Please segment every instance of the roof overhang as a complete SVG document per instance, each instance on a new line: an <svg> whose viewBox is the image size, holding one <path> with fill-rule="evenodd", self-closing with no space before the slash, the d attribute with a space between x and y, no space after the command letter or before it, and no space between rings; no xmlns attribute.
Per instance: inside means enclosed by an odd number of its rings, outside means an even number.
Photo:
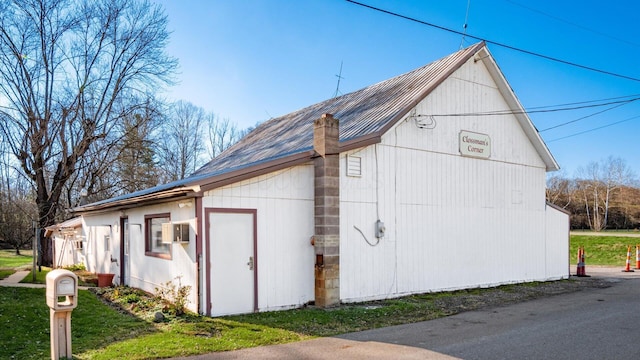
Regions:
<svg viewBox="0 0 640 360"><path fill-rule="evenodd" d="M50 236L57 231L59 232L70 231L75 231L75 229L82 226L82 221L81 217L76 217L65 221L61 223L52 225L45 228L45 238Z"/></svg>
<svg viewBox="0 0 640 360"><path fill-rule="evenodd" d="M150 205L183 199L197 197L201 191L200 186L196 185L191 185L165 189L160 189L156 191L151 191L136 195L133 193L129 196L98 202L77 207L72 209L73 213L80 214L117 210L124 210L142 205Z"/></svg>
<svg viewBox="0 0 640 360"><path fill-rule="evenodd" d="M560 170L560 167L527 114L526 111L516 96L513 90L486 46L483 46L475 55L474 61L482 61L492 76L505 100L514 113L514 115L525 133L543 161L547 172Z"/></svg>

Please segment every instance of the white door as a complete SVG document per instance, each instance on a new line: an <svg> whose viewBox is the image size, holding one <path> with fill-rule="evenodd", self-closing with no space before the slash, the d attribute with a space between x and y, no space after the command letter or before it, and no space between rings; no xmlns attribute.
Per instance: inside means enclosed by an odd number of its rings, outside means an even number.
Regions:
<svg viewBox="0 0 640 360"><path fill-rule="evenodd" d="M211 303L211 315L215 316L253 312L255 308L255 279L254 275L256 262L254 255L254 212L240 213L210 212L209 217L209 237L211 265L210 271Z"/></svg>

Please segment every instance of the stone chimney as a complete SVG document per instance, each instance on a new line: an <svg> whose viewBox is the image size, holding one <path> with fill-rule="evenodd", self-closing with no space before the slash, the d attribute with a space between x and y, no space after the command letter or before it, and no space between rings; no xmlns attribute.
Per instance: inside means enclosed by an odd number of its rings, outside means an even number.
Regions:
<svg viewBox="0 0 640 360"><path fill-rule="evenodd" d="M315 304L319 307L329 307L340 303L339 249L340 213L339 189L340 185L339 158L339 122L330 114L324 114L318 119L314 121L314 149L319 156L314 159L315 174L314 179L315 210L314 215L315 228L314 243L316 260L315 265Z"/></svg>

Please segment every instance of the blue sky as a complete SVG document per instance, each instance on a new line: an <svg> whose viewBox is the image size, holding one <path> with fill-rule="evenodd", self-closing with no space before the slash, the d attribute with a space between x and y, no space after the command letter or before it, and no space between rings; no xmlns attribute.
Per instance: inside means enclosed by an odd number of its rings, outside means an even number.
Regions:
<svg viewBox="0 0 640 360"><path fill-rule="evenodd" d="M414 69L458 50L462 42L465 47L478 41L444 31L378 12L341 0L247 0L235 1L213 0L157 0L165 9L172 33L167 52L180 60L179 83L163 95L170 99L189 101L236 123L243 128L329 98L335 94L341 62L343 66L339 92L347 93ZM590 67L640 79L640 41L638 28L640 4L635 0L603 1L583 0L551 1L499 0L433 0L414 1L361 0L362 3L462 32L469 3L467 34ZM613 105L574 110L530 114L531 118L567 176L574 176L577 168L609 156L622 157L631 169L640 174L637 139L640 134L640 118L623 121L640 115L640 100L549 130L542 130L605 110ZM640 81L624 79L557 63L489 44L490 50L525 109L622 97L629 100L640 93ZM603 126L607 127L579 135L575 134Z"/></svg>

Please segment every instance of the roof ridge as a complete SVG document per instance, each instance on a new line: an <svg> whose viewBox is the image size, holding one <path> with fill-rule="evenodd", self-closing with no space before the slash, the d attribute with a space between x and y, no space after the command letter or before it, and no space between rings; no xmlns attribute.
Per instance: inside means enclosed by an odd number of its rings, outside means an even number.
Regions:
<svg viewBox="0 0 640 360"><path fill-rule="evenodd" d="M472 56L485 46L485 42L479 42L466 48L404 73L345 94L316 103L268 120L259 125L242 139L196 171L191 176L213 173L222 166L229 166L234 157L238 157L254 155L248 148L253 146L253 150L264 151L267 148L257 149L254 143L272 141L276 143L286 140L290 141L292 136L312 142L312 122L324 113L332 113L340 122L340 141L351 140L356 138L386 131L417 103ZM375 107L380 104L366 100L383 98L378 94L386 89L396 97L400 94L405 102L403 107L395 114L391 118L371 119L366 123L350 120L358 111L375 112ZM278 151L266 152L262 158L269 158L279 153L290 153L295 150L291 147L283 147ZM404 80L414 80L410 89L423 89L423 91L407 93L407 88L403 87ZM297 148L308 148L308 145ZM430 71L434 73L429 76Z"/></svg>

